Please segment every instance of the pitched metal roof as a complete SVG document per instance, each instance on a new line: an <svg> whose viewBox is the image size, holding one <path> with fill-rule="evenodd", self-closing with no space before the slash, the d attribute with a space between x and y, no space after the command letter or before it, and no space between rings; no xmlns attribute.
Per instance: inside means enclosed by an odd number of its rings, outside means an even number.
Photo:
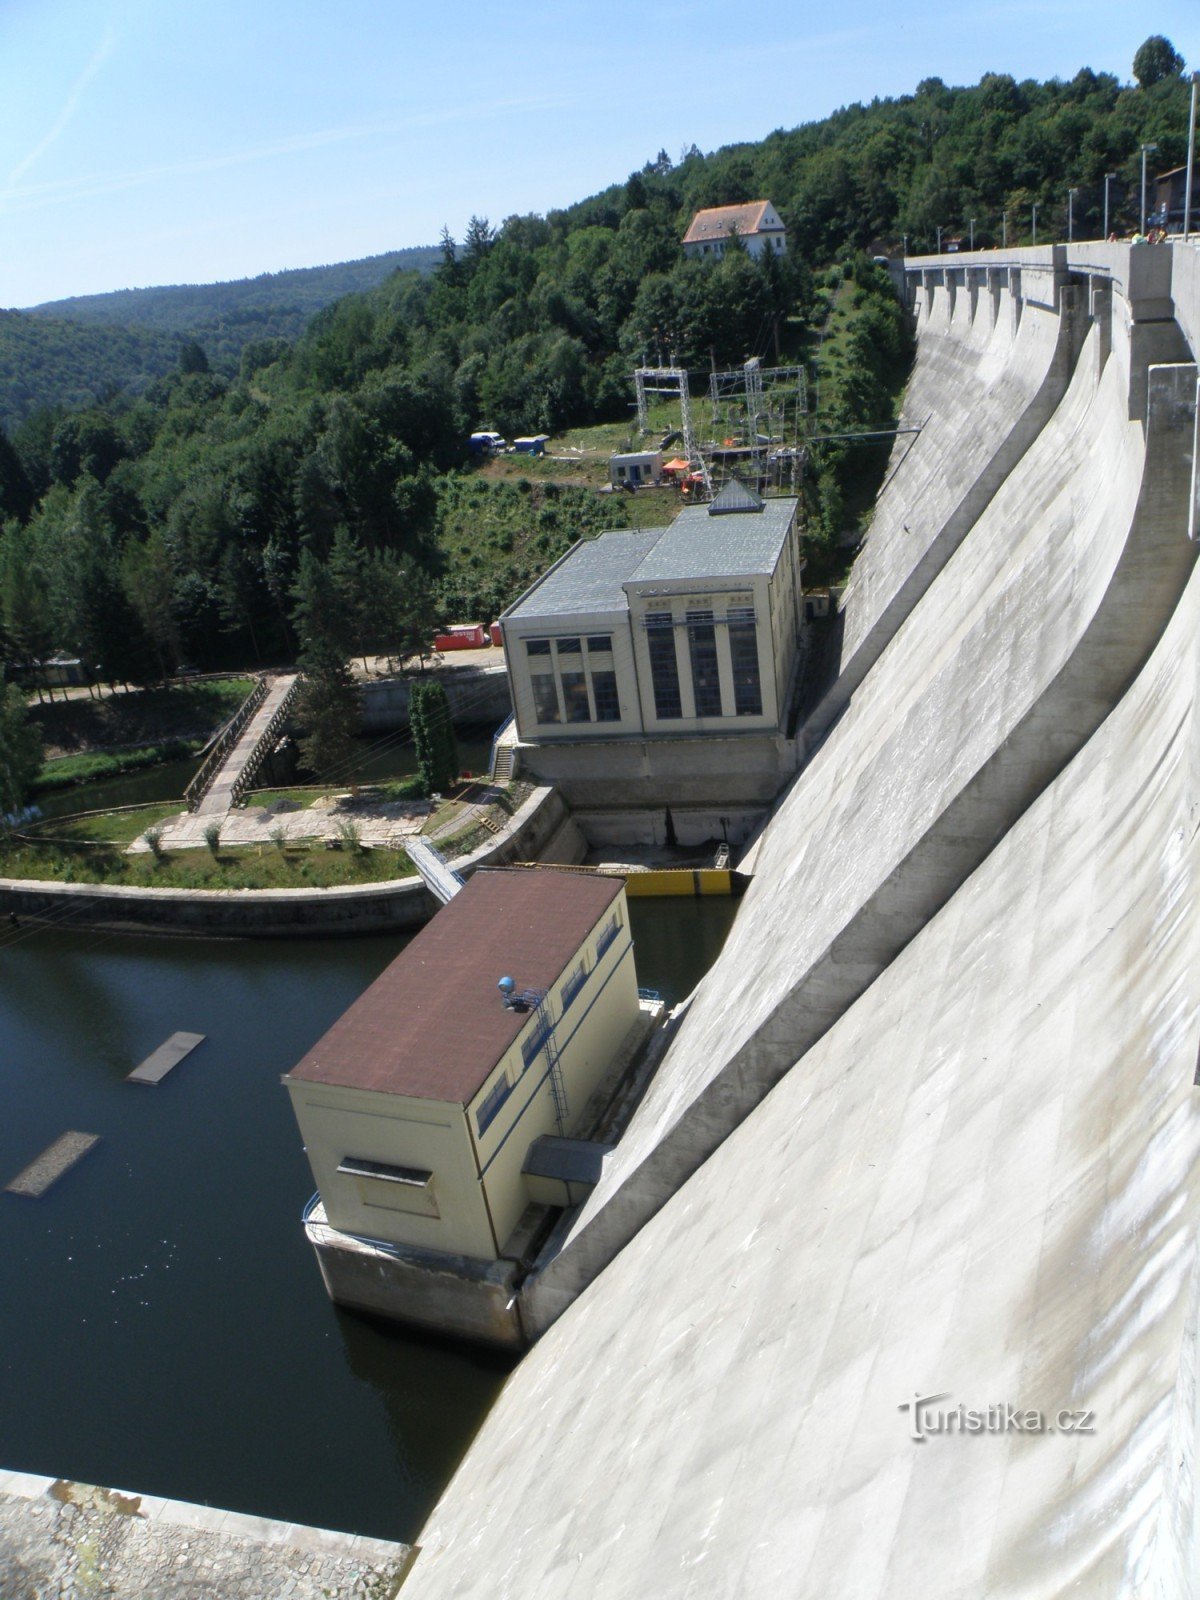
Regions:
<svg viewBox="0 0 1200 1600"><path fill-rule="evenodd" d="M701 209L695 214L683 240L683 244L700 243L728 239L735 228L739 236L746 237L761 232L764 212L772 205L768 199L743 204Z"/></svg>
<svg viewBox="0 0 1200 1600"><path fill-rule="evenodd" d="M526 869L479 870L286 1076L290 1079L468 1105L529 1021L532 1013L506 1009L496 985L502 976L512 975L521 989L549 989L572 964L582 943L625 887L621 878Z"/></svg>
<svg viewBox="0 0 1200 1600"><path fill-rule="evenodd" d="M707 512L710 517L724 514L744 512L758 512L763 509L765 502L762 496L753 489L736 478L731 478L721 489L707 507Z"/></svg>
<svg viewBox="0 0 1200 1600"><path fill-rule="evenodd" d="M766 499L761 509L710 516L708 505L686 507L666 530L631 577L631 584L675 580L726 579L770 574L775 568L799 502L794 496Z"/></svg>
<svg viewBox="0 0 1200 1600"><path fill-rule="evenodd" d="M620 612L627 609L627 598L622 587L662 535L662 528L642 532L607 532L597 539L580 542L503 614L505 620L582 613Z"/></svg>

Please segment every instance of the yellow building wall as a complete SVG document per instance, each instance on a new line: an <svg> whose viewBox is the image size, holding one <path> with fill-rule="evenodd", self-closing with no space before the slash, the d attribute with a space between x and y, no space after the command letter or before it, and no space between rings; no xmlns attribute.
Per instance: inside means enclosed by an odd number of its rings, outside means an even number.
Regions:
<svg viewBox="0 0 1200 1600"><path fill-rule="evenodd" d="M354 1235L489 1260L496 1256L464 1110L460 1105L287 1079L287 1085L313 1173L331 1226ZM336 1169L348 1157L432 1171L431 1191L440 1214L434 1218L363 1200L364 1187L380 1199L390 1199L395 1186L366 1184Z"/></svg>
<svg viewBox="0 0 1200 1600"><path fill-rule="evenodd" d="M497 1259L531 1197L521 1173L530 1144L541 1134L558 1133L545 1046L525 1067L521 1045L539 1026L533 1011L525 1028L468 1106L290 1079L285 1080L330 1226L358 1236L485 1260ZM593 928L548 995L568 1104L567 1135L575 1131L581 1114L638 1015L637 983L624 891ZM348 1157L432 1172L432 1182L421 1195L381 1180L358 1178L336 1170ZM482 1135L478 1131L477 1113L502 1072L509 1074L513 1090ZM590 975L564 1014L561 990L583 957ZM600 937L614 914L621 918L618 933L601 956L596 953ZM386 1202L423 1203L431 1194L439 1215L424 1215Z"/></svg>
<svg viewBox="0 0 1200 1600"><path fill-rule="evenodd" d="M574 1135L586 1104L611 1065L619 1047L638 1016L636 971L626 921L620 933L554 1031L569 1112L562 1133ZM542 1135L559 1133L549 1075L549 1059L543 1047L478 1145L489 1207L502 1248L532 1196L521 1171L533 1140Z"/></svg>

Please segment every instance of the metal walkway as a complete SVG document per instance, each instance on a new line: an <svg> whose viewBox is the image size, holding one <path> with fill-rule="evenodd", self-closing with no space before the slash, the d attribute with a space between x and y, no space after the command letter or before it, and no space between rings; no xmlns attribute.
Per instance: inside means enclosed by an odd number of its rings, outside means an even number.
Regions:
<svg viewBox="0 0 1200 1600"><path fill-rule="evenodd" d="M284 674L274 679L269 685L266 693L209 783L194 809L198 815L223 816L236 804L266 755L285 718L300 681L299 674Z"/></svg>

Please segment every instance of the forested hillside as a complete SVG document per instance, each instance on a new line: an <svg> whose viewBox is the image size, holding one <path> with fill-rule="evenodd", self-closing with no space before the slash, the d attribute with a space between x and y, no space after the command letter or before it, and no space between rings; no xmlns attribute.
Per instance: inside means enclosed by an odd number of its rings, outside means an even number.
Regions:
<svg viewBox="0 0 1200 1600"><path fill-rule="evenodd" d="M372 288L397 271L430 271L440 257L437 247L416 247L329 266L292 270L223 283L125 290L46 303L23 312L0 311L0 424L10 428L41 406L80 407L108 397L115 389L140 394L153 378L163 376L176 365L182 341L199 341L212 369L232 376L247 344L264 339L296 340L314 313L346 294Z"/></svg>
<svg viewBox="0 0 1200 1600"><path fill-rule="evenodd" d="M41 407L54 406L72 410L123 391L140 393L152 379L169 372L178 360L179 342L168 335L137 327L90 327L57 318L36 318L24 312L0 310L0 426L10 429Z"/></svg>
<svg viewBox="0 0 1200 1600"><path fill-rule="evenodd" d="M706 157L693 149L675 164L664 153L622 184L560 213L507 219L498 229L475 217L461 242L446 236L432 273L402 272L322 309L295 343L265 337L246 344L234 372L213 371L201 344L184 346L171 374L72 415L31 414L0 445L0 609L10 658L66 646L122 677L146 677L184 658L198 665L294 654L322 634L331 648L396 649L421 636L432 621L491 615L581 532L626 520L629 502L541 481L493 482L471 470L464 447L469 429L487 424L508 435L630 417L630 367L660 357L706 372L757 355L803 361L821 380L817 433L888 426L901 386L911 341L885 271L869 259L907 234L911 251L975 218L977 241L989 243L1007 212L1010 243L1022 238L1034 199L1041 205L1039 238L1051 234L1068 185L1078 188L1076 220L1094 214L1104 172L1115 172L1116 225L1127 226L1139 143L1156 140L1163 168L1183 158L1188 98L1176 57L1132 87L1084 70L1069 83L1022 84L994 75L965 90L928 80L910 97L849 108L826 120ZM804 495L809 553L827 556L866 513L883 457L839 442L812 448ZM720 262L683 260L679 242L695 207L770 196L789 227L789 254L756 261L735 247Z"/></svg>

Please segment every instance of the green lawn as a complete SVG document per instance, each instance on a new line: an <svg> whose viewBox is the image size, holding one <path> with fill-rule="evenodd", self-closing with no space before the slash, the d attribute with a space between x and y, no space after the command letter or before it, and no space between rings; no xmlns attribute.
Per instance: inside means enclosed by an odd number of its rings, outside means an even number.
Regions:
<svg viewBox="0 0 1200 1600"><path fill-rule="evenodd" d="M50 792L101 779L105 779L148 768L196 754L206 741L201 738L175 740L127 749L117 748L59 757L46 762L32 789L33 795Z"/></svg>
<svg viewBox="0 0 1200 1600"><path fill-rule="evenodd" d="M285 888L321 888L385 882L412 876L414 869L404 852L381 849L361 850L290 845L282 851L273 844L220 852L216 860L206 848L169 853L158 859L148 853L129 858L118 849L51 844L33 845L10 841L0 844L0 876L50 881L218 890Z"/></svg>
<svg viewBox="0 0 1200 1600"><path fill-rule="evenodd" d="M51 820L37 826L36 837L51 840L129 844L142 835L149 827L181 814L184 808L179 799L126 810L111 811Z"/></svg>

